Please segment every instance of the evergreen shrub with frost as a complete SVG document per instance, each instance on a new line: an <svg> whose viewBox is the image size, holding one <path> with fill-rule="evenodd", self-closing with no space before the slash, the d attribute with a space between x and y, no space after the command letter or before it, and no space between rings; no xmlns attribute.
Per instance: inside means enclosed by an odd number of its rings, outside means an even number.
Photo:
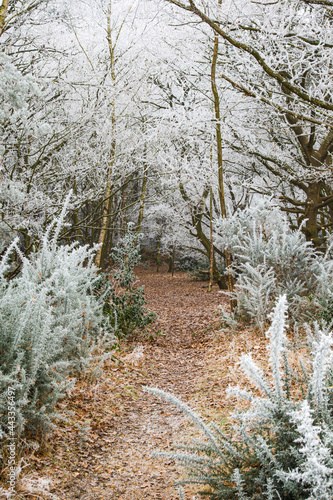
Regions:
<svg viewBox="0 0 333 500"><path fill-rule="evenodd" d="M315 305L310 300L316 296L318 287L321 287L318 267L322 259L322 254L316 254L311 243L306 241L300 229L296 230L290 229L288 221L280 210L263 201L256 207L236 212L232 217L220 221L219 228L220 237L219 242L223 249L228 247L234 259L233 268L237 275L235 293L238 304L238 313L245 321L250 321L263 330L268 315L272 309L276 298L282 294L286 293L289 305L289 312L292 319L298 321L305 318L307 313L316 311ZM333 278L331 287L333 291Z"/></svg>
<svg viewBox="0 0 333 500"><path fill-rule="evenodd" d="M20 253L18 241L14 242L3 257L0 266L0 437L6 437L7 433L8 402L7 393L9 387L15 391L15 430L18 436L35 436L47 431L53 425L53 421L56 416L54 408L58 400L66 395L66 391L74 383L69 381L68 376L72 377L86 367L97 344L113 340L103 324L103 302L92 292L96 278L96 269L93 263L94 251L85 246L79 246L75 244L62 246L57 243L59 233L65 217L66 205L59 219L50 226L42 239L40 249L27 258ZM10 268L13 249L17 252L22 263L21 272L14 278L9 280L5 277Z"/></svg>
<svg viewBox="0 0 333 500"><path fill-rule="evenodd" d="M248 408L233 414L233 428L225 432L214 424L207 424L185 404L172 395L157 389L146 389L152 393L161 397L180 408L202 432L206 439L178 447L184 451L171 454L162 453L158 456L168 456L181 462L187 470L187 478L179 482L180 485L191 484L206 485L202 494L214 500L243 499L329 500L333 498L333 392L332 388L333 344L333 335L315 325L313 332L309 328L310 369L306 370L302 364L298 373L292 371L287 361L288 355L285 328L287 305L286 296L281 296L271 317L271 325L267 332L269 340L269 372L264 374L249 355L242 356L241 367L256 390L246 391L238 387L228 390L232 394L248 402Z"/></svg>
<svg viewBox="0 0 333 500"><path fill-rule="evenodd" d="M317 259L315 271L315 276L317 280L317 285L315 293L313 297L313 301L315 304L319 313L320 317L328 323L333 323L333 239L331 234L327 239L328 241L328 247L324 255Z"/></svg>
<svg viewBox="0 0 333 500"><path fill-rule="evenodd" d="M103 291L104 297L104 306L103 311L109 318L111 324L117 332L118 336L128 335L138 328L141 329L154 322L156 315L145 307L146 303L144 288L136 286L137 277L135 276L134 267L140 262L139 247L137 234L133 230L132 223L129 223L127 232L117 245L113 250L111 255L114 261L115 266L113 272L111 273L112 281L110 281L108 276L100 275L98 286L99 290Z"/></svg>

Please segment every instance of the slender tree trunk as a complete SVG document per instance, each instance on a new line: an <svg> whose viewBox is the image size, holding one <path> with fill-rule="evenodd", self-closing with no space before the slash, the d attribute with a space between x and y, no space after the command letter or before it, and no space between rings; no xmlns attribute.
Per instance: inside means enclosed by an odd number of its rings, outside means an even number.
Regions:
<svg viewBox="0 0 333 500"><path fill-rule="evenodd" d="M220 108L220 101L216 83L216 69L219 45L219 39L218 35L215 35L214 40L214 48L211 69L211 85L214 99L215 121L216 134L217 150L218 172L219 195L221 216L226 219L226 211L224 187L224 179L222 149L221 119ZM229 292L234 292L234 280L231 271L231 266L232 262L229 250L227 248L225 255L226 265L228 269L228 286ZM236 305L235 300L230 299L231 312L235 309ZM219 4L221 4L221 0L219 0Z"/></svg>
<svg viewBox="0 0 333 500"><path fill-rule="evenodd" d="M224 182L223 169L222 146L221 119L220 112L220 101L218 92L216 84L216 67L218 55L219 39L217 34L214 39L214 49L211 70L211 83L214 100L215 122L215 126L217 149L218 173L219 198L220 202L221 215L224 219L226 216L226 207L225 203Z"/></svg>
<svg viewBox="0 0 333 500"><path fill-rule="evenodd" d="M103 247L105 241L108 228L108 222L110 214L112 203L112 195L111 197L112 188L111 171L108 174L108 179L106 189L104 194L103 213L100 232L99 235L98 244L100 245L97 251L95 259L95 265L100 268L101 264Z"/></svg>
<svg viewBox="0 0 333 500"><path fill-rule="evenodd" d="M157 274L159 272L160 264L160 256L161 244L162 234L161 232L158 236L157 243L157 248L156 265L156 270Z"/></svg>
<svg viewBox="0 0 333 500"><path fill-rule="evenodd" d="M307 203L305 210L304 218L306 219L304 230L305 235L307 240L312 242L317 249L322 245L322 239L318 236L319 224L318 217L319 209L318 205L322 204L321 203L321 191L323 186L323 182L315 182L308 185L307 192L307 197L306 201Z"/></svg>
<svg viewBox="0 0 333 500"><path fill-rule="evenodd" d="M76 228L76 235L75 237L77 242L81 241L80 240L80 237L82 237L82 232L79 227L79 208L77 208L73 213L73 223ZM76 198L77 196L77 184L75 179L74 178L73 187L73 192L75 196Z"/></svg>
<svg viewBox="0 0 333 500"><path fill-rule="evenodd" d="M135 241L135 245L137 244L138 238L141 228L143 220L144 211L144 207L146 195L148 178L146 164L144 167L144 173L142 185L142 189L140 199L140 206L137 224L136 231L137 235Z"/></svg>
<svg viewBox="0 0 333 500"><path fill-rule="evenodd" d="M104 269L108 267L110 263L109 260L109 256L112 248L113 240L113 233L112 229L113 219L112 220L109 216L107 223L107 228L106 235L103 246L101 258L101 268Z"/></svg>
<svg viewBox="0 0 333 500"><path fill-rule="evenodd" d="M169 266L168 273L171 273L173 277L174 276L175 262L175 247L176 246L172 245L172 251L169 260Z"/></svg>
<svg viewBox="0 0 333 500"><path fill-rule="evenodd" d="M205 234L202 228L202 221L203 213L205 205L205 201L209 193L209 190L205 188L204 192L202 196L202 201L199 207L192 208L192 222L196 232L195 234L190 233L198 239L203 246L205 250L203 253L210 259L211 251L211 245L210 240ZM216 248L213 248L213 269L214 279L218 285L220 289L227 289L224 276L221 276L218 270L215 257ZM185 190L184 186L180 183L179 185L181 194L184 200L188 203L190 200Z"/></svg>
<svg viewBox="0 0 333 500"><path fill-rule="evenodd" d="M112 203L112 178L116 149L115 131L116 125L116 120L115 101L113 97L111 104L111 117L112 141L110 151L110 160L107 175L107 179L106 188L104 194L103 211L100 231L98 240L99 248L96 254L95 260L95 264L97 267L101 267L103 248L108 228L108 221L110 216ZM107 37L110 60L111 79L114 85L116 79L115 68L115 47L112 42L111 21L111 0L109 0L109 3L107 15Z"/></svg>
<svg viewBox="0 0 333 500"><path fill-rule="evenodd" d="M3 0L0 9L0 36L1 36L5 28L6 24L6 20L8 9L9 4L9 0Z"/></svg>
<svg viewBox="0 0 333 500"><path fill-rule="evenodd" d="M121 237L124 237L127 232L128 228L127 209L126 211L127 199L128 195L127 194L127 183L124 184L126 184L121 193L120 214L120 229Z"/></svg>
<svg viewBox="0 0 333 500"><path fill-rule="evenodd" d="M208 288L208 292L211 292L212 290L213 285L214 281L214 251L213 230L213 200L212 187L210 187L210 279Z"/></svg>
<svg viewBox="0 0 333 500"><path fill-rule="evenodd" d="M218 285L220 289L227 289L224 276L221 275L218 269L215 257L214 246L212 251L211 242L204 233L202 227L202 222L201 217L197 216L196 223L196 235L199 240L204 247L209 261L213 253L213 272L214 280Z"/></svg>

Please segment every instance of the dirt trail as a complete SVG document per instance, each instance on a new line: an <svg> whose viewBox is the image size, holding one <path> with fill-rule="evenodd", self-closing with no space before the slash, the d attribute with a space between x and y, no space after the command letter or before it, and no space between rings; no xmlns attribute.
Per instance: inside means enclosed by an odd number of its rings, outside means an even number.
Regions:
<svg viewBox="0 0 333 500"><path fill-rule="evenodd" d="M142 391L144 385L158 387L173 393L196 408L221 410L224 391L230 380L230 376L225 376L225 366L219 366L218 371L210 372L211 367L207 367L207 353L227 349L227 345L216 344L216 333L219 323L218 306L225 300L216 287L210 294L202 282L192 282L185 273L176 273L174 277L166 273L157 274L141 268L138 272L140 284L144 285L149 308L157 313L158 319L152 330L158 334L141 336L132 342L123 342L122 351L116 355L126 363L109 363L101 379L94 383L79 382L71 398L60 405L62 410L73 412L52 437L46 457L35 460L35 475L51 478L53 485L51 492L62 500L76 499L87 500L111 499L126 500L149 499L171 500L179 498L173 484L180 476L180 467L170 460L157 460L151 457L155 450L171 451L171 446L190 431L186 419L178 410Z"/></svg>

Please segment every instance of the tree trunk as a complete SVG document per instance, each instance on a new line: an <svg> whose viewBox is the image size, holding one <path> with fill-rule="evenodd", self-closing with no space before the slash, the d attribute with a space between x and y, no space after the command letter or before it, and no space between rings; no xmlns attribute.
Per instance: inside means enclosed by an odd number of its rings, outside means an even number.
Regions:
<svg viewBox="0 0 333 500"><path fill-rule="evenodd" d="M174 276L175 262L175 247L176 246L172 245L172 251L169 260L169 264L168 273L171 273L173 277Z"/></svg>
<svg viewBox="0 0 333 500"><path fill-rule="evenodd" d="M214 99L215 119L216 138L217 148L218 174L219 196L221 214L222 218L226 218L226 211L224 187L224 177L223 166L222 145L221 120L219 95L216 84L216 67L218 55L219 43L219 38L217 33L214 38L214 48L211 69L211 85ZM231 294L234 290L234 280L231 271L232 258L228 249L225 252L225 259L228 272L228 289ZM230 303L231 311L233 311L237 305L234 299L230 299ZM219 0L219 5L222 2Z"/></svg>
<svg viewBox="0 0 333 500"><path fill-rule="evenodd" d="M157 274L159 272L160 264L160 256L161 244L162 234L161 232L158 236L157 241L157 248L156 265L156 270Z"/></svg>
<svg viewBox="0 0 333 500"><path fill-rule="evenodd" d="M196 235L199 240L204 247L209 261L213 253L213 260L212 265L214 280L218 285L220 289L226 289L227 287L226 281L224 277L220 273L217 266L214 249L211 248L211 241L206 236L202 228L202 209L201 212L195 215L195 219L196 223L195 225L196 229Z"/></svg>
<svg viewBox="0 0 333 500"><path fill-rule="evenodd" d="M112 177L116 148L115 133L116 119L115 102L113 98L111 105L111 117L112 137L113 137L110 150L110 161L107 173L107 182L104 195L103 212L98 242L99 246L95 259L95 265L100 268L101 265L103 247L106 237L108 226L108 220L110 216L112 203L112 199L111 195L112 191ZM107 15L107 37L110 60L111 79L114 84L116 79L115 70L115 48L112 42L111 23L111 0L109 0L109 3Z"/></svg>
<svg viewBox="0 0 333 500"><path fill-rule="evenodd" d="M9 4L9 0L3 0L0 9L0 36L1 36L5 28L6 24L6 20L8 9Z"/></svg>
<svg viewBox="0 0 333 500"><path fill-rule="evenodd" d="M208 293L212 291L212 289L214 281L214 254L213 233L213 200L212 187L210 187L210 273L210 277L208 289Z"/></svg>
<svg viewBox="0 0 333 500"><path fill-rule="evenodd" d="M303 231L305 235L307 240L312 242L316 248L319 248L323 242L318 233L319 231L319 223L318 219L319 211L319 206L321 202L321 192L324 183L320 182L309 183L307 190L306 209L305 207L304 218L306 221L305 226Z"/></svg>
<svg viewBox="0 0 333 500"><path fill-rule="evenodd" d="M142 189L140 199L140 206L137 224L136 231L137 235L135 241L135 245L137 244L138 238L141 228L143 220L144 210L145 199L146 195L148 178L146 164L144 167L144 173L142 185Z"/></svg>
<svg viewBox="0 0 333 500"><path fill-rule="evenodd" d="M112 199L111 194L112 186L111 173L109 173L108 176L107 186L104 195L105 198L103 204L103 213L100 232L99 235L98 244L100 245L97 251L95 258L95 265L99 268L101 267L103 248L108 228L108 222L111 210L112 203Z"/></svg>
<svg viewBox="0 0 333 500"><path fill-rule="evenodd" d="M190 233L194 236L200 241L205 250L203 252L210 260L211 250L211 245L210 241L206 236L202 228L202 220L205 201L208 195L209 191L205 188L202 198L202 202L200 207L192 207L192 222L195 229L196 233ZM215 252L219 252L214 246L213 259L213 268L214 280L218 285L220 289L228 289L225 278L219 273L215 257ZM188 203L191 202L185 190L184 186L180 183L179 185L181 194L183 199ZM223 256L222 251L219 255Z"/></svg>

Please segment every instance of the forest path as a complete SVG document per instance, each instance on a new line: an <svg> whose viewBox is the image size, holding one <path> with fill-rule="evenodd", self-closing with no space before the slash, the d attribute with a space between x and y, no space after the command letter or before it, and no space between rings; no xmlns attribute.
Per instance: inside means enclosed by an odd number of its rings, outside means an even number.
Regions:
<svg viewBox="0 0 333 500"><path fill-rule="evenodd" d="M35 459L35 474L52 479L52 493L62 500L78 499L85 500L127 500L148 499L175 500L179 498L173 485L180 477L180 467L172 461L151 458L154 450L171 451L172 445L193 432L188 420L174 407L143 391L142 386L153 386L172 392L208 418L216 417L226 412L225 388L237 379L238 368L230 369L230 362L237 361L242 342L235 344L230 334L219 333L220 324L218 306L227 300L215 286L209 294L205 283L191 281L186 273L175 273L174 277L164 272L157 273L139 268L137 272L140 280L140 285L144 285L149 308L157 313L158 319L151 329L151 335L141 335L132 341L122 341L122 351L116 355L125 363L109 362L98 382L80 381L74 390L71 398L60 405L61 409L74 412L54 433L45 458Z"/></svg>

